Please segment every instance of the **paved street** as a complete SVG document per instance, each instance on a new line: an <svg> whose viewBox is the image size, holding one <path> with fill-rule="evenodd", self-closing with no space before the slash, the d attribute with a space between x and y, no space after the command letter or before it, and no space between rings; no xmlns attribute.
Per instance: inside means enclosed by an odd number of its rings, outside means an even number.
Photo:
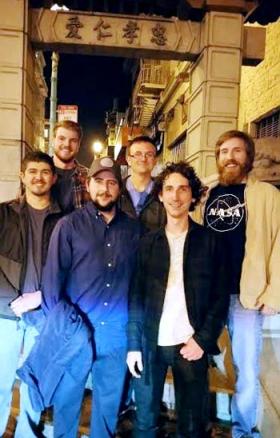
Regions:
<svg viewBox="0 0 280 438"><path fill-rule="evenodd" d="M176 423L173 411L167 411L162 413L160 420L160 428L158 438L167 438L172 437L176 427ZM79 432L79 438L86 438L89 434L90 404L90 396L89 394L85 396L83 407L81 422ZM7 430L3 437L4 438L11 438L13 437L16 421L16 417L19 411L18 406L18 389L17 385L14 392L12 410ZM131 438L132 427L133 411L130 411L130 414L119 423L118 432L117 438ZM52 438L51 427L51 412L46 412L43 417L42 431L44 428L44 435L48 438ZM230 438L231 436L230 431L228 427L218 427L216 424L215 429L215 433L211 436L214 438Z"/></svg>

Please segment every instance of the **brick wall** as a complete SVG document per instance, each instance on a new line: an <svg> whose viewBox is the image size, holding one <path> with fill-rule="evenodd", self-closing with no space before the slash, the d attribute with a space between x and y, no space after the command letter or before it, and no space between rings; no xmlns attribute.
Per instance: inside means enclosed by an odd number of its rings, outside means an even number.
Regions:
<svg viewBox="0 0 280 438"><path fill-rule="evenodd" d="M266 41L265 58L257 67L242 67L240 93L239 119L238 124L239 128L243 129L245 125L263 116L272 110L280 106L280 21L267 25Z"/></svg>

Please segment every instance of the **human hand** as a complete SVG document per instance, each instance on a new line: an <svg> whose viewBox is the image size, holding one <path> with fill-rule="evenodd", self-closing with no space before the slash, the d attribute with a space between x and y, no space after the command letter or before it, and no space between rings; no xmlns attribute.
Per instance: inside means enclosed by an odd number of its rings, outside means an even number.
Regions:
<svg viewBox="0 0 280 438"><path fill-rule="evenodd" d="M126 361L130 372L134 377L139 378L141 377L141 372L143 371L143 367L142 354L140 351L130 351L132 352L128 352Z"/></svg>
<svg viewBox="0 0 280 438"><path fill-rule="evenodd" d="M203 355L204 353L203 349L199 346L195 340L191 337L185 344L185 345L181 348L180 353L183 357L183 358L188 360L191 361L200 359Z"/></svg>
<svg viewBox="0 0 280 438"><path fill-rule="evenodd" d="M41 291L38 291L30 293L25 293L20 296L11 302L10 306L12 310L15 314L16 316L21 317L22 314L28 311L35 309L40 306L42 300L42 296Z"/></svg>
<svg viewBox="0 0 280 438"><path fill-rule="evenodd" d="M260 310L263 315L268 316L272 316L277 314L278 312L278 311L269 306L265 305L263 305Z"/></svg>

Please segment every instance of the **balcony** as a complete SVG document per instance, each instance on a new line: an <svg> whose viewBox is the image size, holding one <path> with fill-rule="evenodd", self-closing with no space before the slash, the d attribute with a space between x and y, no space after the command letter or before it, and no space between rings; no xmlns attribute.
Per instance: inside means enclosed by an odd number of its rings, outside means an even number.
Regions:
<svg viewBox="0 0 280 438"><path fill-rule="evenodd" d="M166 87L169 77L169 65L167 62L155 60L145 60L141 62L140 70L133 92L132 100L134 113L134 123L144 127L149 126L153 115L154 110L159 99L161 93Z"/></svg>

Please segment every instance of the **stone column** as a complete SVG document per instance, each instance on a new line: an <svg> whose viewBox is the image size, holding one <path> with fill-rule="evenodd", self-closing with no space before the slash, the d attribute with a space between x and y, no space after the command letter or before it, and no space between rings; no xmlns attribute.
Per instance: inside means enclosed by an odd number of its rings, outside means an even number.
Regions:
<svg viewBox="0 0 280 438"><path fill-rule="evenodd" d="M237 124L239 96L239 88L242 59L243 35L243 18L241 14L235 13L210 11L206 13L202 26L201 39L201 53L191 70L190 77L190 93L188 113L187 148L187 157L202 178L216 173L216 167L214 153L214 145L217 138L224 131L236 128Z"/></svg>
<svg viewBox="0 0 280 438"><path fill-rule="evenodd" d="M33 141L33 129L31 113L34 105L32 91L32 83L34 68L34 58L32 49L28 45L28 36L27 32L28 20L28 0L1 0L0 3L0 158L0 202L13 198L18 193L19 183L18 175L20 170L20 161L25 152L25 149L31 145Z"/></svg>

